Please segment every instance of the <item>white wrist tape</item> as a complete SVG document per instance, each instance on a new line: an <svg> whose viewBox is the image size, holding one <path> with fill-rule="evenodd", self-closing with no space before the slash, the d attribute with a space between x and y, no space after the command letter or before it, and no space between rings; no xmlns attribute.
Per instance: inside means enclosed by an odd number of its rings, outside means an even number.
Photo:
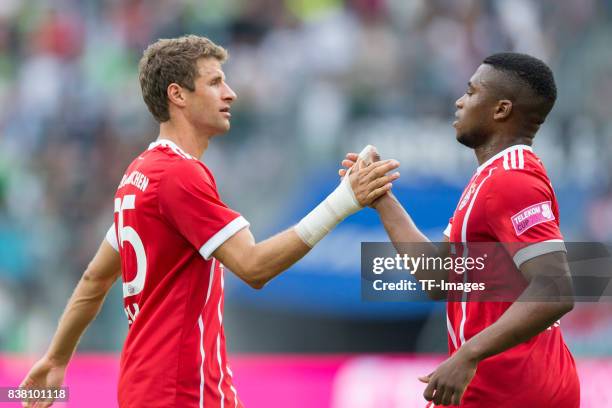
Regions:
<svg viewBox="0 0 612 408"><path fill-rule="evenodd" d="M337 188L328 196L314 209L299 222L294 228L296 232L305 243L311 247L315 245L339 223L345 218L361 209L362 207L356 198L351 186L349 177L350 168ZM358 156L363 159L368 157L369 153L373 147L368 144Z"/></svg>

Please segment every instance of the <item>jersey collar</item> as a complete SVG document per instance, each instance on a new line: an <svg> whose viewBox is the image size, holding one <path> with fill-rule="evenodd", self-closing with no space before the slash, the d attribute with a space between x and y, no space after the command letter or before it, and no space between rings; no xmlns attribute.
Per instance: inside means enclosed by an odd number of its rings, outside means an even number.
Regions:
<svg viewBox="0 0 612 408"><path fill-rule="evenodd" d="M490 158L484 163L479 166L476 170L477 175L479 173L491 164L496 160L508 153L512 151L523 149L531 152L533 151L531 147L527 145L521 144L510 146L505 149L499 152Z"/></svg>
<svg viewBox="0 0 612 408"><path fill-rule="evenodd" d="M153 142L149 145L148 150L154 149L155 147L160 146L168 147L180 155L186 157L184 158L188 158L196 160L193 156L189 154L182 149L175 143L172 140L160 138Z"/></svg>

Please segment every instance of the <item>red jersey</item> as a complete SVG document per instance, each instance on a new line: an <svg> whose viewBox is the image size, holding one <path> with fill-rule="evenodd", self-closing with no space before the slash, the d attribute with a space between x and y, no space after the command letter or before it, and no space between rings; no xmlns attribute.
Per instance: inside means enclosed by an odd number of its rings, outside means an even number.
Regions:
<svg viewBox="0 0 612 408"><path fill-rule="evenodd" d="M233 234L250 225L240 214L228 208L220 199L212 173L203 163L183 151L170 140L158 140L130 164L118 188L115 198L115 221L106 238L121 254L124 304L129 327L121 357L118 391L119 407L124 408L179 407L183 408L242 407L234 388L225 350L225 337L222 323L224 295L223 266L210 255Z"/></svg>
<svg viewBox="0 0 612 408"><path fill-rule="evenodd" d="M559 227L559 215L557 201L551 184L542 163L529 146L518 145L507 148L479 166L463 193L450 224L445 232L451 243L492 242L511 243L501 255L512 258L505 263L512 267L502 272L520 275L515 279L523 279L519 268L522 263L537 256L556 251L566 251ZM461 407L541 407L572 408L579 407L579 384L573 358L562 337L558 322L531 339L504 352L486 359L479 363L476 374L463 396ZM510 306L512 302L470 302L468 293L464 301L447 303L447 318L449 349L451 354L469 339L497 321Z"/></svg>

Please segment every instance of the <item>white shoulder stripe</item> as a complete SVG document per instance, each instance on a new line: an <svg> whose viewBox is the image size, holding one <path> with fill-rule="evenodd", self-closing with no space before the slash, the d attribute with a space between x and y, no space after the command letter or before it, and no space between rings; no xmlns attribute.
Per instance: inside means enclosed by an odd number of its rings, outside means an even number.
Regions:
<svg viewBox="0 0 612 408"><path fill-rule="evenodd" d="M490 165L495 161L499 159L503 156L504 158L504 169L509 171L509 167L507 154L512 151L519 150L526 150L532 152L532 148L529 146L520 144L518 145L513 145L501 151L494 155L476 169L476 173L478 174Z"/></svg>
<svg viewBox="0 0 612 408"><path fill-rule="evenodd" d="M190 159L197 160L197 159L184 151L178 145L172 141L168 139L159 139L149 145L148 150L150 150L158 146L161 146L169 148L175 153L179 156L186 159Z"/></svg>
<svg viewBox="0 0 612 408"><path fill-rule="evenodd" d="M503 168L506 170L509 170L508 159L508 154L506 154L508 153L504 154L503 164Z"/></svg>
<svg viewBox="0 0 612 408"><path fill-rule="evenodd" d="M510 156L510 162L512 170L517 168L516 157L516 150L512 150L509 152Z"/></svg>
<svg viewBox="0 0 612 408"><path fill-rule="evenodd" d="M186 156L179 150L177 148L171 147L171 148L175 153L181 157L186 158L184 159L188 159L190 158Z"/></svg>
<svg viewBox="0 0 612 408"><path fill-rule="evenodd" d="M524 169L524 149L520 148L518 150L518 168L520 169Z"/></svg>

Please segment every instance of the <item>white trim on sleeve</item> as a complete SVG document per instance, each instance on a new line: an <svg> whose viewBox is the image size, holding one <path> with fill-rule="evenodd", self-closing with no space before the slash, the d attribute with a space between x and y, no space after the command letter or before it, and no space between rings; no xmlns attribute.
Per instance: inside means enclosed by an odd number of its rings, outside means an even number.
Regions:
<svg viewBox="0 0 612 408"><path fill-rule="evenodd" d="M567 252L565 245L563 240L557 239L548 240L540 242L527 246L516 252L513 258L515 265L519 268L525 262L538 256L554 252Z"/></svg>
<svg viewBox="0 0 612 408"><path fill-rule="evenodd" d="M250 224L244 217L240 216L235 219L229 223L219 231L205 243L202 246L199 251L201 255L204 259L209 260L213 252L227 240L239 231L246 227L248 227Z"/></svg>
<svg viewBox="0 0 612 408"><path fill-rule="evenodd" d="M118 252L119 252L118 244L116 235L115 231L115 227L114 223L113 223L108 230L105 237L110 246Z"/></svg>
<svg viewBox="0 0 612 408"><path fill-rule="evenodd" d="M444 230L443 233L444 237L445 236L449 238L450 238L451 231L452 225L450 222Z"/></svg>

